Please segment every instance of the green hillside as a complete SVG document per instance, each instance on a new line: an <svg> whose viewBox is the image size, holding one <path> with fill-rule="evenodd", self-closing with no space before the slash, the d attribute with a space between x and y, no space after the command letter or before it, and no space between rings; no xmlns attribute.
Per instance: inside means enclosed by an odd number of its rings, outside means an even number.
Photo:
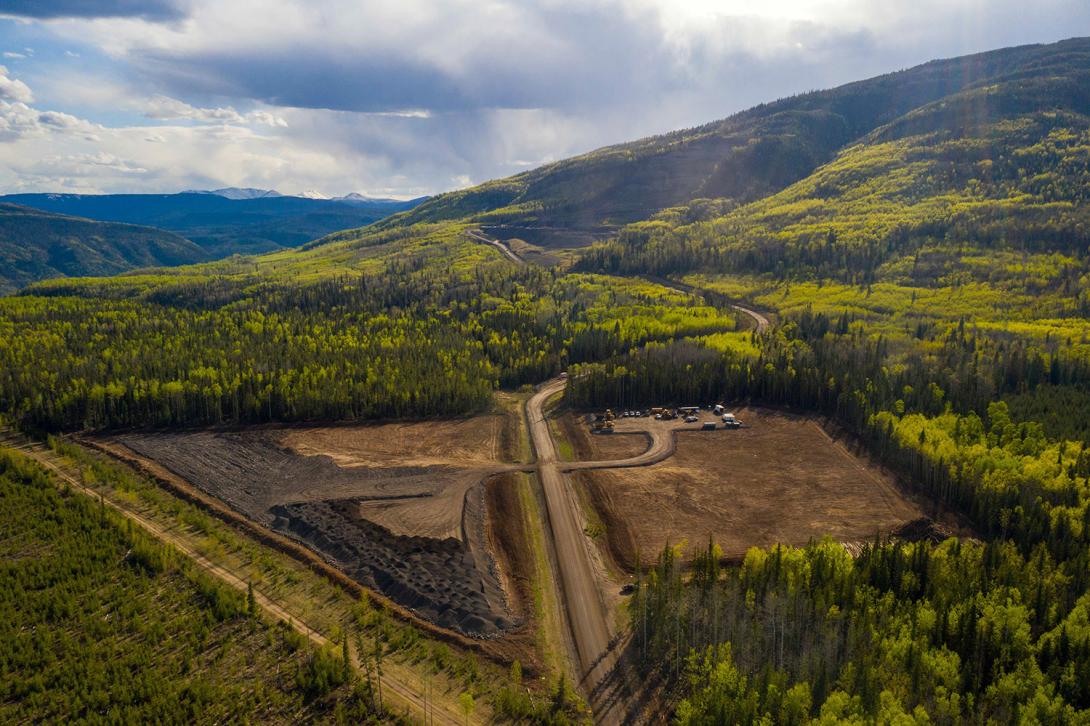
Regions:
<svg viewBox="0 0 1090 726"><path fill-rule="evenodd" d="M533 241L567 245L583 241L573 230L604 234L615 225L645 219L658 211L697 198L724 198L743 204L780 190L808 175L843 149L880 127L895 122L889 133L932 125L932 129L958 122L949 111L923 115L911 113L968 89L984 90L998 82L1047 83L1052 73L1068 77L1071 70L1085 67L1088 41L1079 39L1046 46L1025 46L930 63L826 91L818 91L761 105L719 122L605 148L517 175L433 198L410 211L380 222L379 227L464 218L498 226L497 235L522 235ZM1020 100L1007 96L1002 103Z"/></svg>
<svg viewBox="0 0 1090 726"><path fill-rule="evenodd" d="M1086 52L1061 54L1039 78L1020 74L950 96L912 111L845 148L830 163L778 193L720 215L713 204L696 202L658 214L656 220L628 227L615 242L588 255L586 265L605 269L680 272L691 270L762 273L793 277L833 277L846 281L867 282L893 273L897 258L910 253L932 261L936 247L972 247L1023 252L1083 253L1090 238L1090 212L1087 208L1090 154L1090 46ZM914 257L911 274L919 279L933 269Z"/></svg>
<svg viewBox="0 0 1090 726"><path fill-rule="evenodd" d="M205 252L192 242L175 234L154 228L118 223L102 222L50 213L14 204L0 203L0 294L11 292L34 281L61 276L109 275L139 267L185 264L207 259Z"/></svg>

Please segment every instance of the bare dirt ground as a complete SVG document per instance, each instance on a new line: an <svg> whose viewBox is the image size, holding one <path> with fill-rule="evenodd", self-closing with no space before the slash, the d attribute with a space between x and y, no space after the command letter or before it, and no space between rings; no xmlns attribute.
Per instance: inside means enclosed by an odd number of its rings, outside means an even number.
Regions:
<svg viewBox="0 0 1090 726"><path fill-rule="evenodd" d="M423 466L446 465L456 461L462 466L479 465L492 465L501 459L502 417L497 415L438 422L412 422L334 427L289 429L280 438L281 445L301 455L327 455L339 466Z"/></svg>
<svg viewBox="0 0 1090 726"><path fill-rule="evenodd" d="M256 522L302 542L361 584L376 590L425 619L440 626L471 635L492 636L517 627L488 545L484 480L511 467L500 463L505 416L491 415L459 420L406 424L284 428L264 427L238 431L200 431L173 433L126 433L112 440L157 463Z"/></svg>
<svg viewBox="0 0 1090 726"><path fill-rule="evenodd" d="M633 569L638 551L644 561L652 560L665 545L686 542L690 549L705 546L709 538L721 545L727 558L740 558L749 547L780 543L801 545L827 534L837 541L852 542L873 538L877 531L886 534L925 515L920 506L899 490L893 478L869 466L832 437L812 418L759 408L745 408L735 412L747 426L737 430L698 431L699 425L624 418L617 425L619 431L662 428L677 430L676 449L671 457L647 467L577 472L577 479L587 490L606 526L610 554L621 567ZM597 459L615 455L616 448L609 435L590 435L584 425L571 418L562 426L581 459ZM714 420L708 413L701 420Z"/></svg>
<svg viewBox="0 0 1090 726"><path fill-rule="evenodd" d="M642 432L635 432L623 433L619 431L612 434L593 434L588 437L594 441L591 450L593 454L589 457L576 451L576 460L609 460L624 459L638 456L649 449L651 442L650 437ZM561 429L565 438L571 441L570 426L578 424L585 431L587 426L584 418L568 414L561 419Z"/></svg>

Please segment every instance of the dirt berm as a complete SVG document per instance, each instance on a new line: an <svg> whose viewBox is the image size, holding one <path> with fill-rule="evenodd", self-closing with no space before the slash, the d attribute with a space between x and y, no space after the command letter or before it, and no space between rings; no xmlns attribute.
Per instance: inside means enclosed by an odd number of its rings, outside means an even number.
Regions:
<svg viewBox="0 0 1090 726"><path fill-rule="evenodd" d="M474 635L494 634L512 626L507 616L494 613L489 601L502 602L503 596L495 582L478 576L472 555L462 543L454 538L438 539L394 535L382 526L360 518L356 513L361 502L358 498L277 505L272 508L273 528L290 534L309 545L358 582L380 592L439 626Z"/></svg>

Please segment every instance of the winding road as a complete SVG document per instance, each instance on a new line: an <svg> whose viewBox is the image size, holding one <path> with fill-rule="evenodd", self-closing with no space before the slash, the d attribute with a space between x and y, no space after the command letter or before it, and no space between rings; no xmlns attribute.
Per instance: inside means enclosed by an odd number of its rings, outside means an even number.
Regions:
<svg viewBox="0 0 1090 726"><path fill-rule="evenodd" d="M644 275L643 278L654 283L688 294L704 295L705 292L713 292L682 282L653 275ZM730 303L730 307L750 317L754 322L757 332L765 332L771 324L768 318L763 314L740 304Z"/></svg>
<svg viewBox="0 0 1090 726"><path fill-rule="evenodd" d="M738 304L732 304L731 307L736 310L743 313L753 319L755 323L757 332L766 332L770 325L769 318L758 312Z"/></svg>
<svg viewBox="0 0 1090 726"><path fill-rule="evenodd" d="M487 237L480 230L468 230L467 235L475 241L492 246L499 250L502 254L510 260L520 265L527 264L524 260L515 253L506 245L499 241Z"/></svg>

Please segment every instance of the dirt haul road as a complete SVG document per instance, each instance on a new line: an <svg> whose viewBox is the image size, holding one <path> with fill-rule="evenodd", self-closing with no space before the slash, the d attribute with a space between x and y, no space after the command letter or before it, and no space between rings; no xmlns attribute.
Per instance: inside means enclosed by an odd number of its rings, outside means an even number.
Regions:
<svg viewBox="0 0 1090 726"><path fill-rule="evenodd" d="M692 429L690 425L680 422L672 428L660 428L648 431L639 430L651 438L651 445L646 451L638 455L623 459L563 462L558 465L562 471L567 472L582 470L642 467L657 463L671 457L676 449L675 431Z"/></svg>
<svg viewBox="0 0 1090 726"><path fill-rule="evenodd" d="M689 284L652 275L644 275L644 279L681 292L689 294L704 295L706 291ZM757 332L765 332L772 325L766 316L754 310L738 304L730 303L732 308L748 316L754 321Z"/></svg>
<svg viewBox="0 0 1090 726"><path fill-rule="evenodd" d="M506 257L517 264L525 264L525 261L511 250L508 246L498 240L496 240L486 237L483 233L478 230L468 230L467 235L475 241L490 245L496 248Z"/></svg>
<svg viewBox="0 0 1090 726"><path fill-rule="evenodd" d="M767 317L751 309L735 304L731 305L734 309L747 315L753 319L756 325L757 332L764 332L770 327L770 322Z"/></svg>
<svg viewBox="0 0 1090 726"><path fill-rule="evenodd" d="M567 618L576 652L580 685L586 693L595 693L615 664L617 659L616 650L611 648L607 608L600 595L591 558L577 512L574 494L561 468L543 409L548 398L562 391L565 385L565 379L556 379L546 383L527 403L527 416L532 440L537 459L537 472L543 489ZM597 720L607 722L615 720L608 713L596 713Z"/></svg>

